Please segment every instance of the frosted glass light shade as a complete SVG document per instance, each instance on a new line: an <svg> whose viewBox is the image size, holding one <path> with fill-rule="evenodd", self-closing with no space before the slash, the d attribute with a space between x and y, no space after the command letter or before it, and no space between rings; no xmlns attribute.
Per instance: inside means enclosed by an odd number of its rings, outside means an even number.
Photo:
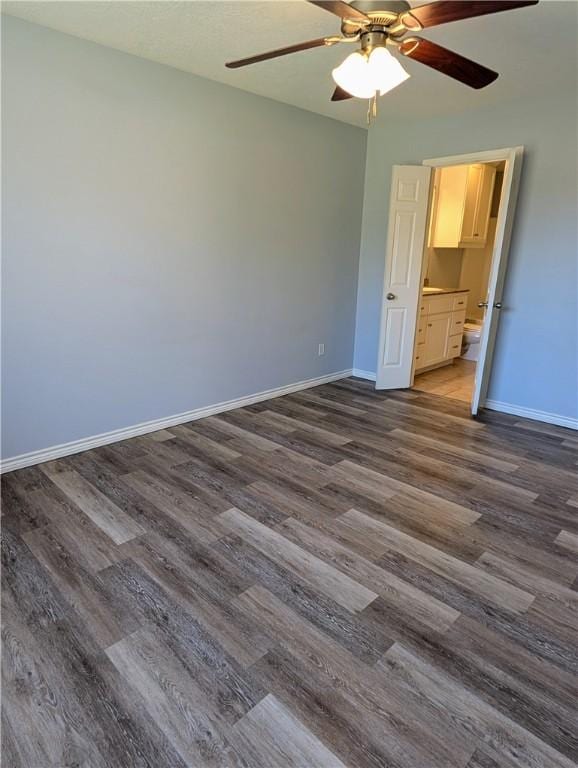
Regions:
<svg viewBox="0 0 578 768"><path fill-rule="evenodd" d="M377 91L382 95L396 87L409 78L409 74L405 71L398 60L384 47L377 47L370 53L367 65L370 72L370 77Z"/></svg>
<svg viewBox="0 0 578 768"><path fill-rule="evenodd" d="M378 92L382 95L406 80L409 76L398 61L383 47L376 47L369 56L357 51L351 54L343 61L341 65L332 71L332 76L336 84L355 97L368 99L372 97Z"/></svg>
<svg viewBox="0 0 578 768"><path fill-rule="evenodd" d="M359 98L372 98L375 93L375 88L372 81L368 76L368 64L366 56L359 52L354 52L347 57L340 65L332 71L332 76L337 85L352 95Z"/></svg>

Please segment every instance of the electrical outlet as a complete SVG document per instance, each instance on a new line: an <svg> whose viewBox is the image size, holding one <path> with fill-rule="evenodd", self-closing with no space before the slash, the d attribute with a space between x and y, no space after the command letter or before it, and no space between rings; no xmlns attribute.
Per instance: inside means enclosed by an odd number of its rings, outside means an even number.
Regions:
<svg viewBox="0 0 578 768"><path fill-rule="evenodd" d="M320 343L318 346L318 356L323 356L325 353L325 345L324 343Z"/></svg>

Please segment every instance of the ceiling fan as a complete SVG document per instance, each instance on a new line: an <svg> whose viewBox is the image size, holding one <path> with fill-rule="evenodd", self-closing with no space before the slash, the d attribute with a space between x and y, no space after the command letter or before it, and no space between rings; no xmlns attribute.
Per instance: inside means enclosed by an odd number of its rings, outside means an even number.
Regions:
<svg viewBox="0 0 578 768"><path fill-rule="evenodd" d="M404 56L422 63L475 89L484 88L497 79L498 73L424 38L413 36L414 32L437 25L537 4L538 0L440 0L413 8L404 0L379 0L375 2L360 0L349 4L340 0L306 0L311 3L341 18L341 35L319 38L228 63L227 68L237 68L304 50L346 42L361 44L359 48L331 73L337 85L331 101L340 101L354 97L374 99L395 87L409 77L398 60L389 53L387 46L392 47Z"/></svg>

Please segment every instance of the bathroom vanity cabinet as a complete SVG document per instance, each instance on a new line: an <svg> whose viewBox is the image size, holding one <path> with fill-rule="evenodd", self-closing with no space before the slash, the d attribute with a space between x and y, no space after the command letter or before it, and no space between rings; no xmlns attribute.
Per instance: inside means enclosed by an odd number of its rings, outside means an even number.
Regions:
<svg viewBox="0 0 578 768"><path fill-rule="evenodd" d="M437 170L434 185L434 202L430 234L429 246L437 248L483 248L487 242L489 218L497 168L486 164L469 165L444 167Z"/></svg>
<svg viewBox="0 0 578 768"><path fill-rule="evenodd" d="M460 356L469 290L460 291L437 291L421 297L415 352L415 372L451 363L454 358Z"/></svg>

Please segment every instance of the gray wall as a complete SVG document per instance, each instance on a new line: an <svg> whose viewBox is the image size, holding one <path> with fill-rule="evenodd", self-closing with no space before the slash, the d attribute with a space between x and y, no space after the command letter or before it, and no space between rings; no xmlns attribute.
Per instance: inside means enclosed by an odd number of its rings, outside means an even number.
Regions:
<svg viewBox="0 0 578 768"><path fill-rule="evenodd" d="M506 403L574 418L578 417L578 372L577 368L578 324L578 232L577 228L578 182L578 121L577 88L575 82L524 102L510 103L489 110L426 120L395 121L384 115L369 131L356 329L355 368L375 372L376 365L391 169L394 164L420 164L424 159L524 144L526 150L504 299L504 303L488 397Z"/></svg>
<svg viewBox="0 0 578 768"><path fill-rule="evenodd" d="M366 131L8 17L3 17L3 458L9 457L352 367ZM318 342L326 343L326 356L318 357Z"/></svg>

